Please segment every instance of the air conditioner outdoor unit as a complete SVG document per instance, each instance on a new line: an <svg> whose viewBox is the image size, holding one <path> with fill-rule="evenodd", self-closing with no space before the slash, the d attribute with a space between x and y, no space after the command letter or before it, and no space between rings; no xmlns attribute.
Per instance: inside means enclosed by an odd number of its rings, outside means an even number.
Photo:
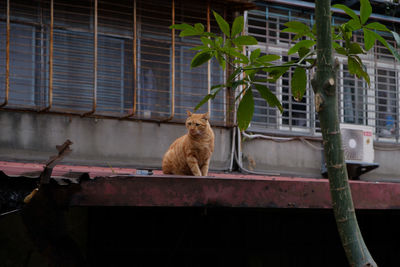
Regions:
<svg viewBox="0 0 400 267"><path fill-rule="evenodd" d="M373 133L373 128L368 126L357 125L351 124L340 124L341 133L342 141L342 146L344 151L344 155L348 173L350 179L359 179L359 176L367 172L379 167L379 163L374 163ZM324 177L327 177L327 170L324 155L322 155L322 159L321 172Z"/></svg>
<svg viewBox="0 0 400 267"><path fill-rule="evenodd" d="M374 163L373 132L373 128L368 126L357 125L349 124L340 124L342 139L342 145L344 150L345 160L350 161L357 161L365 163Z"/></svg>

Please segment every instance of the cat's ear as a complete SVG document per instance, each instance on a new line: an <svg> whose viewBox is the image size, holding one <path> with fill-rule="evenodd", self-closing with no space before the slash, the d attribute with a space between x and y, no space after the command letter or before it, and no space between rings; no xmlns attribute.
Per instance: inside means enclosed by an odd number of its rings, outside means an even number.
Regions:
<svg viewBox="0 0 400 267"><path fill-rule="evenodd" d="M207 112L203 114L202 119L209 120L210 119L209 112Z"/></svg>
<svg viewBox="0 0 400 267"><path fill-rule="evenodd" d="M188 116L189 117L193 114L188 110L186 111Z"/></svg>

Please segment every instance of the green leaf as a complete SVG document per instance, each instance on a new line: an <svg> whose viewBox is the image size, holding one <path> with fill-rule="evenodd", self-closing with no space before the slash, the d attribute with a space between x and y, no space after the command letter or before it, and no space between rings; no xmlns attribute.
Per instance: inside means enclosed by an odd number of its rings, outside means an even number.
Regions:
<svg viewBox="0 0 400 267"><path fill-rule="evenodd" d="M184 23L180 24L175 24L170 26L169 28L172 29L182 30L189 29L194 29L194 27L188 24Z"/></svg>
<svg viewBox="0 0 400 267"><path fill-rule="evenodd" d="M218 84L220 85L215 85L211 87L210 94L208 94L198 103L194 109L194 111L198 110L200 107L211 99L215 99L216 94L222 89L226 87L226 85L224 84Z"/></svg>
<svg viewBox="0 0 400 267"><path fill-rule="evenodd" d="M217 12L213 11L214 16L219 26L219 27L224 34L229 37L231 36L230 33L230 29L229 25Z"/></svg>
<svg viewBox="0 0 400 267"><path fill-rule="evenodd" d="M210 39L206 37L202 37L200 38L202 42L205 46L209 46L212 47L213 45L213 41Z"/></svg>
<svg viewBox="0 0 400 267"><path fill-rule="evenodd" d="M226 62L224 58L221 54L217 52L216 55L217 60L219 64L222 68L224 71L226 67Z"/></svg>
<svg viewBox="0 0 400 267"><path fill-rule="evenodd" d="M236 17L233 23L231 33L231 37L233 38L237 35L241 33L243 30L244 22L244 18L243 16L240 16Z"/></svg>
<svg viewBox="0 0 400 267"><path fill-rule="evenodd" d="M256 45L258 43L256 39L252 36L239 36L233 40L233 44L234 43L239 46L242 45Z"/></svg>
<svg viewBox="0 0 400 267"><path fill-rule="evenodd" d="M222 89L226 87L226 85L224 84L217 84L219 85L215 85L210 88L210 94L213 95L212 99L214 99L217 93Z"/></svg>
<svg viewBox="0 0 400 267"><path fill-rule="evenodd" d="M290 67L278 67L274 68L270 68L263 70L269 72L269 77L271 77L271 82L276 82L283 74L287 72Z"/></svg>
<svg viewBox="0 0 400 267"><path fill-rule="evenodd" d="M240 129L242 131L247 129L250 123L253 116L254 110L254 101L252 93L252 91L249 87L241 100L238 107L237 114L238 125Z"/></svg>
<svg viewBox="0 0 400 267"><path fill-rule="evenodd" d="M286 23L283 25L287 27L287 29L293 29L295 33L297 33L307 31L311 31L309 27L303 23L302 23L298 21L291 21ZM286 30L285 28L284 30Z"/></svg>
<svg viewBox="0 0 400 267"><path fill-rule="evenodd" d="M250 56L250 61L253 62L259 57L261 53L261 49L259 48L257 49L256 49L253 51L252 52Z"/></svg>
<svg viewBox="0 0 400 267"><path fill-rule="evenodd" d="M251 76L255 75L255 72L256 74L258 70L254 69L245 69L244 72L245 72L247 76Z"/></svg>
<svg viewBox="0 0 400 267"><path fill-rule="evenodd" d="M194 28L192 26L192 29L185 29L182 31L181 32L179 35L180 37L193 36L199 35L198 31Z"/></svg>
<svg viewBox="0 0 400 267"><path fill-rule="evenodd" d="M243 85L247 83L246 80L242 79L240 80L234 81L231 85L232 90L236 90L236 89L239 85Z"/></svg>
<svg viewBox="0 0 400 267"><path fill-rule="evenodd" d="M207 52L200 52L196 54L193 58L191 62L191 68L193 68L201 65L211 59L213 55L213 53L209 51L205 51Z"/></svg>
<svg viewBox="0 0 400 267"><path fill-rule="evenodd" d="M391 31L392 34L398 46L400 46L400 36L397 32Z"/></svg>
<svg viewBox="0 0 400 267"><path fill-rule="evenodd" d="M365 54L365 52L358 43L350 43L349 49L349 53L352 54Z"/></svg>
<svg viewBox="0 0 400 267"><path fill-rule="evenodd" d="M370 31L372 32L372 33L375 37L378 40L393 54L398 61L400 61L400 56L396 49L391 45L381 36L375 32Z"/></svg>
<svg viewBox="0 0 400 267"><path fill-rule="evenodd" d="M212 98L212 95L211 94L207 94L196 106L194 109L194 111L196 111L211 98Z"/></svg>
<svg viewBox="0 0 400 267"><path fill-rule="evenodd" d="M190 48L190 50L199 50L208 49L208 47L203 45L199 46L198 46Z"/></svg>
<svg viewBox="0 0 400 267"><path fill-rule="evenodd" d="M387 45L388 48L395 57L397 60L398 61L400 61L400 56L396 49L390 44L388 42Z"/></svg>
<svg viewBox="0 0 400 267"><path fill-rule="evenodd" d="M346 23L346 28L350 31L356 31L362 28L362 26L358 18L357 20L355 19L353 19L351 20Z"/></svg>
<svg viewBox="0 0 400 267"><path fill-rule="evenodd" d="M300 49L298 51L299 57L302 58L307 55L310 51L310 49L306 47L300 47Z"/></svg>
<svg viewBox="0 0 400 267"><path fill-rule="evenodd" d="M297 67L299 68L296 68L293 74L291 82L291 86L292 94L296 101L301 101L302 98L306 90L307 80L306 74L306 70L303 68Z"/></svg>
<svg viewBox="0 0 400 267"><path fill-rule="evenodd" d="M346 12L345 13L354 19L359 20L359 19L357 15L353 10L346 6L341 4L336 4L331 7L333 8L337 8L342 10Z"/></svg>
<svg viewBox="0 0 400 267"><path fill-rule="evenodd" d="M335 49L341 46L339 45L341 44L336 43L338 42L333 41L332 43L332 47Z"/></svg>
<svg viewBox="0 0 400 267"><path fill-rule="evenodd" d="M363 27L374 30L382 31L386 32L390 32L390 30L384 25L378 22L375 22L368 24Z"/></svg>
<svg viewBox="0 0 400 267"><path fill-rule="evenodd" d="M228 78L227 82L230 83L234 80L235 80L236 76L243 70L240 68L236 68Z"/></svg>
<svg viewBox="0 0 400 267"><path fill-rule="evenodd" d="M361 23L364 25L370 16L372 12L372 8L370 3L369 0L360 0L360 13Z"/></svg>
<svg viewBox="0 0 400 267"><path fill-rule="evenodd" d="M365 80L367 83L369 87L370 85L370 78L367 72L366 72L362 69L361 68L360 74Z"/></svg>
<svg viewBox="0 0 400 267"><path fill-rule="evenodd" d="M267 86L260 84L254 84L254 85L259 92L262 98L264 98L267 102L269 106L273 107L277 107L280 111L282 114L283 110L282 106L275 94L273 94Z"/></svg>
<svg viewBox="0 0 400 267"><path fill-rule="evenodd" d="M215 38L218 36L214 33L210 32L205 32L201 35L208 37Z"/></svg>
<svg viewBox="0 0 400 267"><path fill-rule="evenodd" d="M361 69L361 67L358 61L356 60L352 57L348 57L348 66L349 72L350 74L360 76L358 75L359 69Z"/></svg>
<svg viewBox="0 0 400 267"><path fill-rule="evenodd" d="M235 57L240 59L241 61L241 63L247 64L249 63L249 59L244 55L240 52L239 52L233 48L230 48L227 52L229 56Z"/></svg>
<svg viewBox="0 0 400 267"><path fill-rule="evenodd" d="M368 51L373 47L376 39L374 33L366 28L363 28L364 37L364 41L365 49Z"/></svg>
<svg viewBox="0 0 400 267"><path fill-rule="evenodd" d="M221 47L223 43L223 38L219 36L215 38L215 44L217 47Z"/></svg>
<svg viewBox="0 0 400 267"><path fill-rule="evenodd" d="M305 60L309 63L311 64L309 65L315 66L316 60L317 59L310 58Z"/></svg>
<svg viewBox="0 0 400 267"><path fill-rule="evenodd" d="M204 25L200 23L196 23L194 26L197 31L198 31L199 35L203 33L204 31Z"/></svg>
<svg viewBox="0 0 400 267"><path fill-rule="evenodd" d="M335 50L338 54L345 55L347 56L348 53L346 49L340 46L338 47L336 47Z"/></svg>
<svg viewBox="0 0 400 267"><path fill-rule="evenodd" d="M268 62L274 61L280 59L280 56L272 54L268 55L265 55L258 58L257 61L258 62L262 64Z"/></svg>
<svg viewBox="0 0 400 267"><path fill-rule="evenodd" d="M348 58L348 66L350 74L354 74L359 78L363 77L365 79L369 86L370 86L370 78L367 72L364 70L361 59L359 57L355 56L356 57L351 56L349 57Z"/></svg>
<svg viewBox="0 0 400 267"><path fill-rule="evenodd" d="M305 47L308 48L314 45L315 45L316 42L312 40L303 40L297 43L289 49L288 54L289 55L296 53L301 47Z"/></svg>

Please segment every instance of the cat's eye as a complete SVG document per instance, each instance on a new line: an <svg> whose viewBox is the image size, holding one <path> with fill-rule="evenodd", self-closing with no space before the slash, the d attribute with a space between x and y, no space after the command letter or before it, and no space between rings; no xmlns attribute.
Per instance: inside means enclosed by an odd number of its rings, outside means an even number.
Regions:
<svg viewBox="0 0 400 267"><path fill-rule="evenodd" d="M189 127L192 123L190 122L188 122Z"/></svg>
<svg viewBox="0 0 400 267"><path fill-rule="evenodd" d="M197 123L194 125L199 126L201 125Z"/></svg>

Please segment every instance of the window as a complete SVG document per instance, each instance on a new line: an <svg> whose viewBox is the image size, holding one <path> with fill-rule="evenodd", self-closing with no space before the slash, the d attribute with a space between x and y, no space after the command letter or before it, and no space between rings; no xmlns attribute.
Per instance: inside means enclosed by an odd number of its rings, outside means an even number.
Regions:
<svg viewBox="0 0 400 267"><path fill-rule="evenodd" d="M294 127L301 128L305 128L310 127L309 122L310 119L308 114L310 114L310 90L312 90L309 85L305 93L305 94L301 100L297 100L292 96L291 89L291 82L294 69L292 68L283 75L281 80L282 92L282 105L284 110L282 116L282 124L290 129ZM283 62L287 62L296 59L285 56L283 58Z"/></svg>
<svg viewBox="0 0 400 267"><path fill-rule="evenodd" d="M269 107L265 100L261 98L257 90L253 90L255 101L255 110L251 126L253 130L277 130L282 131L315 132L315 112L313 106L313 93L310 85L307 86L307 90L302 100L298 101L291 95L291 81L294 69L290 69L287 73L282 76L276 83L266 83L267 87L276 94L281 101L283 109L282 115L278 109ZM259 42L257 48L260 48L263 54L277 54L282 56L281 64L296 59L291 56L287 56L288 44L291 42L292 34L281 32L284 28L284 23L288 22L290 17L300 20L304 23L310 24L310 19L307 22L304 18L307 14L300 14L297 12L283 8L271 8L267 7L263 17L261 10L249 11L247 14L248 32L256 37ZM258 75L262 78L267 78L266 73ZM261 27L265 27L263 31ZM308 14L309 19L311 14Z"/></svg>
<svg viewBox="0 0 400 267"><path fill-rule="evenodd" d="M44 0L28 1L16 0L10 2L10 75L6 78L7 12L6 0L0 2L0 101L6 98L6 80L10 80L8 107L47 111L65 112L83 115L93 114L119 118L130 117L145 119L182 121L186 116L186 109L192 110L207 93L210 86L224 81L224 74L215 62L192 70L189 65L195 52L189 48L199 45L191 38L181 38L178 31L172 37L173 12L175 16L175 23L188 23L201 22L207 26L207 13L214 9L223 15L225 8L221 3L208 8L206 2L202 3L175 0L167 1L122 0L117 2L108 0ZM211 117L214 124L228 125L229 105L230 101L225 90L210 104ZM214 31L217 25L211 18L210 24ZM209 110L206 104L201 111Z"/></svg>
<svg viewBox="0 0 400 267"><path fill-rule="evenodd" d="M367 92L368 88L366 82L362 79L357 78L355 75L351 75L348 70L348 66L346 64L342 64L343 69L340 73L342 74L342 80L338 87L340 93L339 94L339 113L341 118L341 122L354 124L367 125Z"/></svg>
<svg viewBox="0 0 400 267"><path fill-rule="evenodd" d="M398 95L398 74L396 71L388 69L378 68L376 71L376 75L377 79L376 84L376 109L377 133L379 137L396 137L398 140L398 106L399 102Z"/></svg>
<svg viewBox="0 0 400 267"><path fill-rule="evenodd" d="M9 47L10 51L9 68L9 87L15 89L9 91L8 104L11 107L19 106L23 108L35 107L39 105L40 95L40 90L44 85L42 79L44 75L43 70L40 65L43 60L41 56L41 43L43 40L43 33L41 29L36 26L38 19L35 15L39 10L37 2L28 2L26 6L17 2L13 4L13 12L10 17L11 21L19 21L10 25L10 40ZM6 21L6 4L3 0L0 7L0 77L0 105L6 100L6 44L7 40ZM24 19L19 19L19 14L24 14Z"/></svg>
<svg viewBox="0 0 400 267"><path fill-rule="evenodd" d="M385 47L378 43L367 55L362 56L363 62L366 67L365 71L370 75L371 87L362 79L350 74L346 62L340 55L336 55L341 63L337 73L338 110L341 123L375 126L377 140L388 141L398 141L399 101L399 64ZM281 115L277 109L268 107L267 103L259 96L257 91L253 90L255 98L255 108L254 115L251 125L251 130L267 132L289 132L295 134L304 133L315 134L320 132L318 116L314 107L313 93L309 84L305 95L301 102L297 102L291 94L290 83L292 76L291 70L274 84L266 84L277 96L281 101L284 110ZM298 11L291 7L277 6L273 4L259 3L259 10L252 10L247 12L247 32L258 40L258 47L266 54L274 54L283 55L282 61L286 62L291 60L286 54L291 41L289 34L281 32L284 22L293 20L300 21L309 25L313 20L313 15L306 10ZM353 35L354 42L363 43L361 32ZM343 18L333 17L333 24L343 24ZM390 36L386 36L392 46L396 47L396 43ZM265 78L266 74L258 74Z"/></svg>

